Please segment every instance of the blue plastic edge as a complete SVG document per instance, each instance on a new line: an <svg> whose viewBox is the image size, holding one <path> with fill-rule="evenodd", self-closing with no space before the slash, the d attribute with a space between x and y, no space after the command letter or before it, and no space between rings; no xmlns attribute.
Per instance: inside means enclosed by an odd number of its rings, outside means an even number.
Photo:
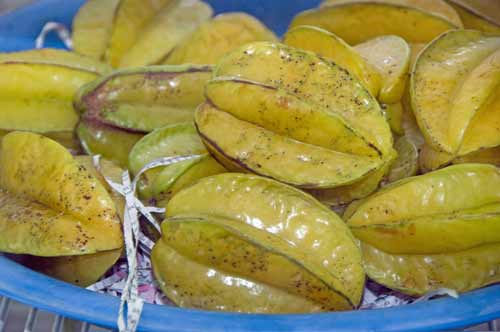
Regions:
<svg viewBox="0 0 500 332"><path fill-rule="evenodd" d="M179 332L246 332L250 331L261 332L270 332L287 331L291 332L366 331L429 331L448 330L480 323L500 317L500 285L496 285L464 294L459 299L445 298L387 309L313 314L274 315L223 313L184 309L145 304L138 331ZM53 279L24 267L4 257L0 257L0 294L41 309L108 328L115 328L119 304L119 299L111 296L96 293Z"/></svg>
<svg viewBox="0 0 500 332"><path fill-rule="evenodd" d="M211 312L150 305L145 305L138 331L179 332L221 332L225 331L238 332L268 332L288 331L292 332L363 331L430 331L454 329L500 318L500 284L464 294L458 299L446 298L387 309L333 313L293 315L258 315ZM117 298L91 292L51 278L30 270L0 255L0 294L29 305L58 314L110 328L115 328L119 302ZM44 23L48 21L57 21L70 26L72 18L84 0L42 0L0 17L0 51L13 51L32 48L36 37ZM320 0L297 0L293 1L269 0L208 0L218 14L225 11L245 11L258 17L280 35L285 31L288 23L295 13L317 5ZM50 38L47 45L51 47L63 47L55 38Z"/></svg>

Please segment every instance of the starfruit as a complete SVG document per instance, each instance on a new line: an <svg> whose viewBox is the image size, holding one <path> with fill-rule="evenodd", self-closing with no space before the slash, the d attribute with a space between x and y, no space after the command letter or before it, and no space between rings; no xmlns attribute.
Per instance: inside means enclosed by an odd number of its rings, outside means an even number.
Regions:
<svg viewBox="0 0 500 332"><path fill-rule="evenodd" d="M346 124L342 124L344 128L349 126L360 137L356 147L347 146L343 148L343 152L354 152L362 155L379 156L391 152L392 137L382 113L373 97L363 88L358 79L349 74L342 68L311 53L299 50L280 44L262 42L250 44L236 51L229 54L220 61L214 71L214 77L235 77L239 79L256 82L282 90L310 104L317 104L328 117L336 118L337 122L350 122ZM216 104L221 103L231 103L232 99L223 100L216 95L217 87L224 84L224 79L219 85L217 81L207 86L207 98ZM325 138L321 146L328 147L337 146L341 149L345 142L329 142ZM360 104L368 104L358 111ZM320 135L315 133L309 133L313 135ZM339 138L344 139L343 135Z"/></svg>
<svg viewBox="0 0 500 332"><path fill-rule="evenodd" d="M382 83L378 98L385 116L393 132L399 135L404 135L403 120L404 107L403 102L407 88L407 79L410 66L412 59L412 52L417 52L419 45L408 45L405 40L397 36L381 36L357 45L354 48L359 54L376 68L379 72L382 78Z"/></svg>
<svg viewBox="0 0 500 332"><path fill-rule="evenodd" d="M233 116L208 104L204 104L198 110L196 120L201 136L216 159L229 169L233 170L232 166L241 168L250 172L263 175L304 188L313 188L332 187L352 182L366 175L371 171L379 166L377 161L365 156L354 156L299 142L261 128L244 121L239 120ZM287 168L280 167L285 161Z"/></svg>
<svg viewBox="0 0 500 332"><path fill-rule="evenodd" d="M402 38L395 36L383 36L352 47L335 34L321 28L313 26L297 26L286 33L283 40L285 44L298 48L311 51L334 62L344 68L357 77L370 92L374 96L384 103L396 103L401 99L408 74L410 55L410 47Z"/></svg>
<svg viewBox="0 0 500 332"><path fill-rule="evenodd" d="M395 35L401 37L410 43L427 43L445 31L458 28L457 24L440 15L412 6L401 4L396 4L392 1L349 1L301 12L292 20L291 27L302 25L314 25L334 33L351 45L355 45L376 37L386 35Z"/></svg>
<svg viewBox="0 0 500 332"><path fill-rule="evenodd" d="M101 123L92 119L82 118L77 127L76 132L83 150L89 155L99 154L104 158L112 161L123 168L127 168L129 154L134 146L145 134L138 132L127 131Z"/></svg>
<svg viewBox="0 0 500 332"><path fill-rule="evenodd" d="M72 256L44 257L25 255L8 255L8 257L25 266L31 269L62 281L81 287L87 287L98 281L117 261L122 252L122 249L117 249L86 255Z"/></svg>
<svg viewBox="0 0 500 332"><path fill-rule="evenodd" d="M450 167L415 177L403 179L388 186L354 206L346 216L348 224L357 238L390 254L431 254L461 251L482 245L500 242L499 222L500 172L495 166L480 164L463 164Z"/></svg>
<svg viewBox="0 0 500 332"><path fill-rule="evenodd" d="M437 151L432 148L428 145L424 144L421 151L419 158L419 165L421 170L425 173L450 165L454 159L453 155L445 152Z"/></svg>
<svg viewBox="0 0 500 332"><path fill-rule="evenodd" d="M402 107L402 117L401 126L403 130L403 134L419 149L421 149L425 143L425 139L418 125L414 114L412 109L410 93L410 83L408 79L400 103ZM426 46L426 44L410 44L410 71L412 70L416 62L419 55ZM409 76L411 78L411 72Z"/></svg>
<svg viewBox="0 0 500 332"><path fill-rule="evenodd" d="M203 24L191 35L178 44L167 57L164 63L177 65L186 63L197 64L215 64L225 54L247 43L258 41L277 41L277 37L257 19L245 13L226 13L215 17L214 19Z"/></svg>
<svg viewBox="0 0 500 332"><path fill-rule="evenodd" d="M454 164L469 163L483 163L497 165L495 166L500 167L500 146L498 146L493 148L483 149L469 154L464 156L458 157L452 161Z"/></svg>
<svg viewBox="0 0 500 332"><path fill-rule="evenodd" d="M382 109L385 117L390 126L391 130L398 135L404 135L403 119L404 117L404 107L402 102L391 104L381 104Z"/></svg>
<svg viewBox="0 0 500 332"><path fill-rule="evenodd" d="M340 66L346 69L360 80L366 88L373 96L377 97L381 87L381 76L374 66L366 61L359 53L340 38L330 32L315 26L297 26L286 33L283 39L283 43L298 48L314 52L321 56L331 60Z"/></svg>
<svg viewBox="0 0 500 332"><path fill-rule="evenodd" d="M397 153L381 167L356 183L331 189L309 190L312 195L320 201L334 209L346 207L346 205L356 200L362 199L370 195L385 185L398 180L416 175L418 171L419 161L419 153L417 147L405 136L401 136L396 140L394 147Z"/></svg>
<svg viewBox="0 0 500 332"><path fill-rule="evenodd" d="M353 3L383 3L396 5L415 8L420 10L424 12L432 13L434 15L442 17L453 23L458 27L462 27L462 22L460 17L453 7L444 0L326 0L321 3L321 7L344 4Z"/></svg>
<svg viewBox="0 0 500 332"><path fill-rule="evenodd" d="M419 128L415 118L411 110L403 106L402 127L404 132L404 136L411 144L415 145L419 152L420 153L422 151L425 144L425 140Z"/></svg>
<svg viewBox="0 0 500 332"><path fill-rule="evenodd" d="M353 201L367 197L378 189L382 181L387 174L393 161L391 160L383 165L360 180L352 184L330 189L321 189L309 190L308 192L325 205L329 206L334 209L340 206L345 206Z"/></svg>
<svg viewBox="0 0 500 332"><path fill-rule="evenodd" d="M434 150L427 145L424 145L419 156L419 165L422 172L429 172L452 164L473 163L481 163L492 164L500 167L500 146L482 149L462 156L456 157L447 153Z"/></svg>
<svg viewBox="0 0 500 332"><path fill-rule="evenodd" d="M205 148L192 123L186 123L166 127L158 129L143 137L133 148L130 153L129 162L129 169L136 176L141 169L149 163L164 157L187 156L199 155L199 158L188 160L163 167L157 167L148 171L142 176L141 181L140 191L142 198L146 200L155 199L158 205L164 204L163 201L167 200L181 189L192 184L201 178L225 172L225 169L210 156Z"/></svg>
<svg viewBox="0 0 500 332"><path fill-rule="evenodd" d="M83 146L89 154L100 154L111 160L118 162L123 168L128 166L128 154L135 143L145 134L155 129L174 124L192 122L195 108L204 100L204 86L211 76L211 68L204 66L152 66L150 67L129 69L117 71L85 86L79 91L75 103L76 107L82 114L82 119L77 131Z"/></svg>
<svg viewBox="0 0 500 332"><path fill-rule="evenodd" d="M354 48L365 60L376 68L382 78L382 83L378 98L383 103L390 104L399 103L403 95L407 80L411 55L411 51L410 47L406 41L400 37L391 35L378 37L357 45Z"/></svg>
<svg viewBox="0 0 500 332"><path fill-rule="evenodd" d="M91 173L85 166L80 164L68 151L54 141L36 134L21 132L13 132L3 137L0 155L0 181L2 206L0 210L2 229L0 240L0 249L5 252L33 254L39 256L83 255L120 248L122 244L121 228L116 206L106 189Z"/></svg>
<svg viewBox="0 0 500 332"><path fill-rule="evenodd" d="M102 174L96 171L89 157L74 157L61 145L43 136L25 132L13 132L3 137L0 154L0 251L17 254L24 254L44 257L39 259L27 259L33 263L28 265L70 282L85 286L97 280L120 256L122 245L120 218L123 200L111 191L103 179L103 175L115 180L122 171L107 161L103 163Z"/></svg>
<svg viewBox="0 0 500 332"><path fill-rule="evenodd" d="M250 44L225 56L216 67L214 74L216 78L207 84L206 91L208 102L198 108L195 118L196 127L208 148L226 168L244 170L274 178L304 188L330 188L353 183L381 167L386 157L392 154L392 136L378 104L358 80L344 69L311 53L280 44L262 42ZM280 167L286 161L287 167Z"/></svg>
<svg viewBox="0 0 500 332"><path fill-rule="evenodd" d="M75 103L86 119L96 119L105 124L132 131L145 132L167 125L192 121L195 108L203 101L203 92L204 86L211 74L211 68L204 66L155 66L117 71L85 86L81 90Z"/></svg>
<svg viewBox="0 0 500 332"><path fill-rule="evenodd" d="M486 32L496 33L500 33L500 4L496 1L459 0L448 0L449 4L454 8L459 15L465 28L478 30Z"/></svg>
<svg viewBox="0 0 500 332"><path fill-rule="evenodd" d="M405 85L408 70L409 54L409 47L404 40L395 36L387 36L362 44L355 48L351 47L340 38L329 32L320 28L311 26L299 26L288 31L283 42L291 46L312 51L333 61L355 75L373 95L388 100L387 96L391 96L395 100L401 98L401 93L396 90L402 90ZM324 203L333 207L349 203L354 200L368 196L377 189L393 160L392 156L387 158L385 165L355 183L332 189L310 191L314 196ZM392 105L382 105L382 109L390 125L397 130L402 131L401 124L401 107L399 103ZM390 49L389 54L386 49Z"/></svg>
<svg viewBox="0 0 500 332"><path fill-rule="evenodd" d="M70 131L62 131L58 132L54 132L44 133L43 136L47 137L57 142L67 148L71 153L75 155L81 152L81 146L79 141L74 132ZM12 131L4 130L0 130L0 140L6 135Z"/></svg>
<svg viewBox="0 0 500 332"><path fill-rule="evenodd" d="M414 176L418 173L419 167L419 152L417 146L409 139L405 136L400 136L396 141L394 146L398 154L398 156L395 161L391 166L387 179L388 182L393 182L409 177Z"/></svg>
<svg viewBox="0 0 500 332"><path fill-rule="evenodd" d="M105 57L105 53L112 33L114 17L119 4L121 0L109 0L105 1L99 0L87 0L83 6L81 7L73 20L72 29L72 36L73 48L75 52L91 57L98 60L103 61Z"/></svg>
<svg viewBox="0 0 500 332"><path fill-rule="evenodd" d="M202 1L194 0L146 0L96 1L91 0L84 5L76 16L74 22L73 38L75 43L75 50L99 59L105 59L114 67L125 67L151 65L161 63L177 44L196 30L198 26L212 17L212 8Z"/></svg>
<svg viewBox="0 0 500 332"><path fill-rule="evenodd" d="M364 266L367 273L372 279L381 284L404 293L416 296L421 296L440 288L447 288L463 292L483 287L500 281L500 243L479 246L459 252L425 255L388 254L363 242L361 246L364 259Z"/></svg>
<svg viewBox="0 0 500 332"><path fill-rule="evenodd" d="M493 165L471 164L461 164L418 176L397 181L364 200L353 203L346 211L344 217L355 236L362 241L365 268L369 276L379 283L406 293L419 295L441 287L452 288L458 291L464 291L480 287L500 280L498 248L500 243L500 170Z"/></svg>
<svg viewBox="0 0 500 332"><path fill-rule="evenodd" d="M0 105L2 112L0 119L0 131L4 133L17 130L31 131L54 137L74 149L77 148L72 139L73 131L78 121L78 113L73 109L72 102L75 92L83 85L95 79L107 71L108 67L89 58L67 51L51 49L42 49L9 53L0 53Z"/></svg>
<svg viewBox="0 0 500 332"><path fill-rule="evenodd" d="M79 286L86 287L97 281L115 263L122 253L122 248L91 254L71 256L48 257L44 257L28 255L9 255L9 257L32 269L53 277ZM90 157L86 156L79 156L74 158L78 164L84 167L97 179L103 184L116 206L118 215L123 219L123 215L124 201L123 197L112 190L107 183L104 178L105 177L117 183L121 182L121 177L122 169L118 168L115 164L104 159L100 161L99 170L96 169Z"/></svg>
<svg viewBox="0 0 500 332"><path fill-rule="evenodd" d="M120 10L117 14L115 25L110 41L110 47L108 51L108 56L110 63L120 67L124 67L148 65L159 63L171 52L178 43L195 31L200 24L208 20L212 16L213 10L206 2L195 0L176 0L166 1L170 4L159 10L152 12L154 16L149 23L137 29L137 35L131 23L137 15L136 9L144 8L144 1L130 0L124 0L122 7L124 15L120 17ZM129 3L134 3L126 13L125 6ZM149 1L154 3L159 1ZM132 36L136 36L135 41Z"/></svg>
<svg viewBox="0 0 500 332"><path fill-rule="evenodd" d="M487 35L478 31L468 30L455 30L442 35L425 48L420 54L414 67L410 87L410 91L412 108L428 145L438 151L460 156L485 148L493 147L500 144L500 116L498 111L500 103L500 37Z"/></svg>
<svg viewBox="0 0 500 332"><path fill-rule="evenodd" d="M364 284L364 277L360 253L349 230L338 216L304 192L272 180L252 175L227 173L206 178L181 191L170 200L167 206L167 219L162 223L163 235L154 247L152 257L155 274L164 293L179 306L215 310L271 313L312 312L334 310L348 310L359 306Z"/></svg>

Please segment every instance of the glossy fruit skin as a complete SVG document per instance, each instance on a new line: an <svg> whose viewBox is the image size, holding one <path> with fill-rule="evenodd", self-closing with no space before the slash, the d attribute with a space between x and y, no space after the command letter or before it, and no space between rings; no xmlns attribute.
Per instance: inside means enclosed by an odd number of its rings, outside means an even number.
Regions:
<svg viewBox="0 0 500 332"><path fill-rule="evenodd" d="M383 166L372 172L361 180L352 184L331 189L323 189L309 190L308 192L325 204L333 208L344 208L353 201L363 199L372 194L385 185L417 174L419 165L419 160L418 149L413 142L409 140L406 136L401 136L396 141L394 147L396 151L392 158L389 158Z"/></svg>
<svg viewBox="0 0 500 332"><path fill-rule="evenodd" d="M495 1L481 2L465 0L448 0L449 3L455 10L458 13L463 24L466 29L473 29L489 33L493 33L497 34L500 33L500 15L498 14L500 7Z"/></svg>
<svg viewBox="0 0 500 332"><path fill-rule="evenodd" d="M199 179L227 171L208 154L193 124L186 123L159 128L147 135L135 144L129 155L129 170L135 175L149 163L162 158L180 156L200 156L198 158L181 162L164 167L153 168L142 175L139 190L142 199L147 200L153 199L160 205L185 187L191 185Z"/></svg>
<svg viewBox="0 0 500 332"><path fill-rule="evenodd" d="M492 148L479 150L475 152L458 158L452 161L454 164L467 163L483 163L495 165L500 168L500 146Z"/></svg>
<svg viewBox="0 0 500 332"><path fill-rule="evenodd" d="M500 273L499 269L500 261L500 244L483 245L459 252L428 255L411 255L389 254L367 244L363 243L362 248L364 259L364 266L368 276L379 283L404 293L416 296L422 296L432 291L443 287L453 289L461 293L483 287L500 281Z"/></svg>
<svg viewBox="0 0 500 332"><path fill-rule="evenodd" d="M206 66L185 66L155 66L122 70L114 72L83 87L76 96L75 105L85 118L91 120L96 120L104 124L132 131L145 133L166 125L192 121L194 109L204 100L203 94L205 82L211 77L211 68Z"/></svg>
<svg viewBox="0 0 500 332"><path fill-rule="evenodd" d="M286 33L283 39L285 44L298 48L310 51L331 60L340 66L346 68L351 73L357 77L370 92L373 96L377 97L380 91L381 85L381 79L380 75L375 68L362 57L359 53L340 38L328 31L314 26L297 26Z"/></svg>
<svg viewBox="0 0 500 332"><path fill-rule="evenodd" d="M272 180L246 174L228 173L206 178L181 191L170 200L167 206L167 219L163 226L164 235L154 248L153 261L155 272L165 293L181 305L208 309L250 312L310 312L328 310L347 310L358 305L364 282L364 274L361 268L359 251L348 229L337 216L307 194ZM182 279L182 275L195 275L196 281ZM223 282L224 278L242 281L229 284ZM180 269L166 269L173 264ZM171 280L177 280L177 286L171 284ZM335 252L336 259L331 260L331 255ZM211 273L193 273L203 270ZM245 289L241 288L242 283L249 286ZM281 206L277 210L271 206ZM296 275L295 279L287 276Z"/></svg>
<svg viewBox="0 0 500 332"><path fill-rule="evenodd" d="M302 25L315 25L336 34L352 46L383 35L398 35L410 43L427 43L445 31L457 28L455 24L440 16L415 8L387 3L374 2L368 3L346 3L309 10L298 14L291 23L291 27ZM420 29L413 29L416 25Z"/></svg>
<svg viewBox="0 0 500 332"><path fill-rule="evenodd" d="M369 3L377 2L381 3L390 4L419 9L421 11L430 13L434 15L442 17L456 25L458 28L462 28L463 26L460 16L456 12L451 5L450 5L444 0L372 0L326 0L321 3L321 7L343 4L364 2Z"/></svg>
<svg viewBox="0 0 500 332"><path fill-rule="evenodd" d="M87 0L79 10L75 16L72 23L72 33L73 49L80 54L86 55L100 61L104 60L106 51L113 27L113 20L120 0L101 1L99 0Z"/></svg>
<svg viewBox="0 0 500 332"><path fill-rule="evenodd" d="M40 256L56 256L89 254L123 247L120 220L115 203L101 182L86 167L82 165L63 147L57 143L40 135L24 132L14 132L5 136L2 141L0 174L1 200L0 219L2 226L0 245L3 252L30 254Z"/></svg>
<svg viewBox="0 0 500 332"><path fill-rule="evenodd" d="M200 106L196 113L195 122L200 135L211 152L222 163L227 161L239 168L250 172L274 178L282 182L303 188L329 188L351 183L367 174L378 167L378 160L363 156L349 155L299 142L264 129L241 120L206 103ZM287 168L283 169L277 166L286 159ZM244 158L249 154L251 158ZM233 132L239 133L236 137ZM254 147L264 147L256 149ZM351 165L355 165L354 170Z"/></svg>
<svg viewBox="0 0 500 332"><path fill-rule="evenodd" d="M141 37L141 32L143 32L160 11L168 11L169 7L176 1L170 0L148 1L126 0L121 0L118 5L113 14L111 25L111 31L107 38L107 47L105 51L105 59L114 67L119 67L123 57L134 45Z"/></svg>
<svg viewBox="0 0 500 332"><path fill-rule="evenodd" d="M234 116L238 119L257 125L278 134L289 137L301 142L346 153L377 157L378 153L365 139L356 134L350 123L336 113L321 108L312 101L281 88L255 81L234 77L222 77L209 81L206 86L206 97L213 106ZM334 134L335 139L331 139Z"/></svg>
<svg viewBox="0 0 500 332"><path fill-rule="evenodd" d="M154 19L141 30L134 44L121 55L119 62L118 67L132 67L159 64L171 53L180 42L187 38L202 24L210 19L213 13L213 10L208 3L197 0L173 0L171 5L164 8L155 14ZM134 1L141 7L144 1ZM124 20L124 27L130 24L128 20ZM119 27L115 25L115 33ZM125 41L129 36L124 35ZM150 45L156 45L152 48ZM112 53L112 47L109 52ZM164 31L168 31L167 35ZM111 41L113 43L113 35Z"/></svg>
<svg viewBox="0 0 500 332"><path fill-rule="evenodd" d="M21 263L37 271L66 282L82 287L86 287L98 281L117 261L123 253L123 248L116 249L100 252L94 254L71 256L49 257L41 257L25 255L21 255ZM121 179L123 169L117 167L115 163L105 159L101 159L99 165L99 171L95 166L91 157L87 156L77 156L75 158L78 163L89 171L106 189L111 198L115 204L120 220L123 220L124 206L125 204L124 197L117 193L109 186L104 177L118 183Z"/></svg>
<svg viewBox="0 0 500 332"><path fill-rule="evenodd" d="M483 148L495 147L499 144L498 126L500 122L496 110L500 101L500 95L497 86L500 81L500 37L486 34L472 30L453 30L442 35L431 43L420 53L412 70L410 85L411 106L427 144L435 150L458 156L465 155ZM454 98L445 98L449 94L453 94Z"/></svg>
<svg viewBox="0 0 500 332"><path fill-rule="evenodd" d="M357 45L354 48L368 63L374 66L381 76L381 86L378 98L380 102L388 104L396 104L400 102L404 92L407 80L409 70L411 50L409 45L403 38L392 35L378 37Z"/></svg>
<svg viewBox="0 0 500 332"><path fill-rule="evenodd" d="M221 57L239 47L248 43L259 41L277 41L278 39L273 32L268 29L256 18L245 13L235 12L218 15L211 20L200 25L196 31L186 38L181 41L168 55L163 63L165 64L178 65L187 63L204 65L209 64L216 64Z"/></svg>
<svg viewBox="0 0 500 332"><path fill-rule="evenodd" d="M77 112L73 109L72 102L75 92L83 85L97 78L111 69L107 66L93 59L72 52L54 49L37 49L18 52L0 53L0 77L2 117L0 121L0 131L3 135L14 130L30 131L50 136L76 151L80 148L73 141L73 132L79 117Z"/></svg>
<svg viewBox="0 0 500 332"><path fill-rule="evenodd" d="M0 62L5 64L10 63L18 63L48 65L68 68L85 72L93 73L97 75L105 75L111 71L111 66L96 60L90 57L73 52L60 49L44 48L14 52L0 53Z"/></svg>
<svg viewBox="0 0 500 332"><path fill-rule="evenodd" d="M15 132L5 136L2 142L0 177L1 191L0 226L2 233L0 240L1 251L18 254L13 257L30 268L61 280L85 287L97 281L120 257L122 250L121 223L125 199L110 188L103 177L119 182L123 170L107 160L101 160L99 172L94 166L91 157L85 156L74 157L63 147L48 138L34 134Z"/></svg>
<svg viewBox="0 0 500 332"><path fill-rule="evenodd" d="M387 177L388 182L394 182L405 178L410 177L417 175L419 168L418 157L419 159L419 152L417 146L409 139L405 135L396 140L395 144L395 148L398 153L398 157L392 165Z"/></svg>
<svg viewBox="0 0 500 332"><path fill-rule="evenodd" d="M344 125L363 139L375 151L367 154L372 155L382 155L387 154L391 151L392 137L378 104L358 80L340 67L311 53L302 51L280 44L262 42L250 44L236 51L229 54L220 61L214 70L214 77L232 77L255 82L294 94L305 102L310 103L323 110L335 117L343 119ZM358 153L357 149L351 152ZM344 99L343 96L351 96Z"/></svg>
<svg viewBox="0 0 500 332"><path fill-rule="evenodd" d="M403 136L405 134L403 126L404 112L404 107L402 102L398 102L393 104L382 104L381 106L388 122L394 134Z"/></svg>
<svg viewBox="0 0 500 332"><path fill-rule="evenodd" d="M129 154L133 147L144 135L143 133L132 132L124 130L121 130L115 127L106 125L95 121L84 118L82 118L76 129L76 133L82 147L86 154L91 155L100 155L106 159L114 162L122 168L127 168Z"/></svg>
<svg viewBox="0 0 500 332"><path fill-rule="evenodd" d="M214 12L206 2L195 0L191 1L187 0L116 0L104 1L88 0L79 10L73 21L73 32L72 37L75 51L108 63L115 68L146 66L160 64L172 51L179 43L188 37L203 23L209 20Z"/></svg>
<svg viewBox="0 0 500 332"><path fill-rule="evenodd" d="M135 144L147 133L164 126L192 122L196 106L204 100L204 85L211 76L211 68L206 66L187 66L155 66L122 70L114 72L81 88L75 98L75 107L81 114L81 119L77 128L77 133L84 149L89 154L99 154L125 168L128 167L128 160L129 154Z"/></svg>
<svg viewBox="0 0 500 332"><path fill-rule="evenodd" d="M369 91L380 100L385 101L398 102L394 104L381 105L383 112L393 131L403 134L402 121L402 106L399 101L402 97L407 79L410 59L410 47L402 38L395 36L386 36L375 38L364 43L351 47L340 38L330 32L315 26L298 26L289 30L284 37L284 43L296 47L311 51L331 60L340 66L345 68L358 77ZM322 202L333 207L338 207L349 203L356 199L364 198L377 190L396 156L388 156L384 165L375 170L355 183L331 189L315 189L308 191ZM322 130L306 134L309 139L315 134L321 134ZM343 143L346 148L352 145L352 137L349 143ZM285 126L290 134L290 124ZM305 127L303 118L301 124ZM270 114L267 109L265 115Z"/></svg>
<svg viewBox="0 0 500 332"><path fill-rule="evenodd" d="M356 237L362 241L362 250L364 254L364 264L368 275L379 283L412 295L420 295L440 287L444 287L465 291L484 286L499 280L498 261L498 246L500 242L500 190L500 170L494 166L483 164L462 164L449 167L419 176L406 178L391 184L366 199L354 203L346 210L344 217Z"/></svg>
<svg viewBox="0 0 500 332"><path fill-rule="evenodd" d="M380 186L382 182L387 175L394 160L391 159L378 169L371 172L360 180L352 184L330 189L316 189L308 190L308 192L321 202L324 204L333 208L338 207L344 207L354 201L365 198L375 192Z"/></svg>
<svg viewBox="0 0 500 332"><path fill-rule="evenodd" d="M381 167L393 154L391 132L375 99L354 76L339 66L313 54L286 45L266 42L260 42L247 45L225 56L214 69L214 78L206 86L207 102L197 109L195 117L196 127L209 151L228 169L249 172L273 178L298 187L310 189L324 189L353 184ZM278 167L286 159L287 168Z"/></svg>
<svg viewBox="0 0 500 332"><path fill-rule="evenodd" d="M168 55L179 42L196 30L198 26L212 17L213 9L203 1L167 0L154 1L128 0L122 0L117 8L112 26L112 30L105 55L106 60L115 68L144 66L158 64Z"/></svg>
<svg viewBox="0 0 500 332"><path fill-rule="evenodd" d="M402 119L402 107L399 101L402 96L408 74L410 55L410 47L402 38L395 36L385 36L373 39L354 47L350 46L335 34L315 26L298 26L289 30L284 37L284 43L291 46L311 51L331 60L359 78L372 95L385 102L397 102L396 104L382 105L382 109L392 129L402 135L401 123ZM375 191L379 186L394 158L388 157L384 165L355 183L331 189L309 191L322 202L333 207L347 204L356 199L364 198ZM344 143L345 148L352 146L352 138L350 143ZM323 133L319 130L311 133L314 134ZM311 140L312 135L308 133L307 137ZM289 133L290 124L286 126ZM266 109L266 114L270 114Z"/></svg>
<svg viewBox="0 0 500 332"><path fill-rule="evenodd" d="M494 165L498 167L500 166L500 146L489 148L484 148L462 156L456 156L443 152L437 151L427 145L424 145L419 156L419 165L421 172L425 173L454 164L473 163L481 163Z"/></svg>
<svg viewBox="0 0 500 332"><path fill-rule="evenodd" d="M57 131L55 132L49 132L43 133L43 136L47 137L57 142L65 147L74 155L82 153L82 148L79 140L75 133L70 131ZM0 140L5 136L11 132L7 130L0 130Z"/></svg>
<svg viewBox="0 0 500 332"><path fill-rule="evenodd" d="M492 165L472 164L463 164L450 167L420 176L404 179L388 186L361 202L348 217L347 223L358 238L388 252L398 254L431 254L464 250L478 245L497 242L497 232L487 231L496 227L495 218L496 205L500 196L500 192L495 184L500 180L500 171ZM472 231L466 231L466 227L473 227ZM471 219L470 223L462 222ZM385 239L381 242L379 236ZM463 191L459 188L468 188Z"/></svg>

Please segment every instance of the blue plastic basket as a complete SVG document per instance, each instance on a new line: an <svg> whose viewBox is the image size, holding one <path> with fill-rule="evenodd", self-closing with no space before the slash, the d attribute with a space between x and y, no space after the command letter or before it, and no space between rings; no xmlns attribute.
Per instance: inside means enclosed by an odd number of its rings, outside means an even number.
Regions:
<svg viewBox="0 0 500 332"><path fill-rule="evenodd" d="M246 332L250 331L263 332L293 331L297 332L330 331L424 331L447 330L473 325L500 318L500 284L464 294L459 299L445 298L387 309L333 313L288 315L267 315L220 313L150 305L145 306L138 331L201 332ZM119 302L118 298L95 293L61 282L32 271L0 255L0 294L34 307L67 317L114 329L116 325ZM72 18L83 0L42 0L0 17L0 51L10 51L33 48L35 38L46 21L57 21L70 26ZM282 34L295 13L317 5L320 0L208 0L217 12L234 11L245 11L258 17L276 32ZM63 46L55 39L48 38L47 45L53 47Z"/></svg>

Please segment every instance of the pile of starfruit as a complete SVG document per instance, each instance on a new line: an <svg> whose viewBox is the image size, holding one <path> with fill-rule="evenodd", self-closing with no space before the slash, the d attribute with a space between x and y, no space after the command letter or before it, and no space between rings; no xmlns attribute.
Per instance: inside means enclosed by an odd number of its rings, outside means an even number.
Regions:
<svg viewBox="0 0 500 332"><path fill-rule="evenodd" d="M73 51L47 49L0 54L0 133L0 250L31 267L52 276L84 286L97 281L122 254L123 198L109 187L109 181L120 182L123 169L138 177L137 196L147 205L167 208L161 219L161 234L151 227L144 231L156 242L151 255L155 277L164 294L178 306L213 310L273 313L308 312L357 309L361 302L366 277L391 289L417 297L443 287L463 292L500 282L500 10L497 1L439 0L326 0L320 7L297 14L281 41L255 18L243 13L228 13L213 17L213 9L201 0L88 0L80 10L73 23ZM164 166L150 166L168 157L191 157ZM98 164L92 154L104 158Z"/></svg>

